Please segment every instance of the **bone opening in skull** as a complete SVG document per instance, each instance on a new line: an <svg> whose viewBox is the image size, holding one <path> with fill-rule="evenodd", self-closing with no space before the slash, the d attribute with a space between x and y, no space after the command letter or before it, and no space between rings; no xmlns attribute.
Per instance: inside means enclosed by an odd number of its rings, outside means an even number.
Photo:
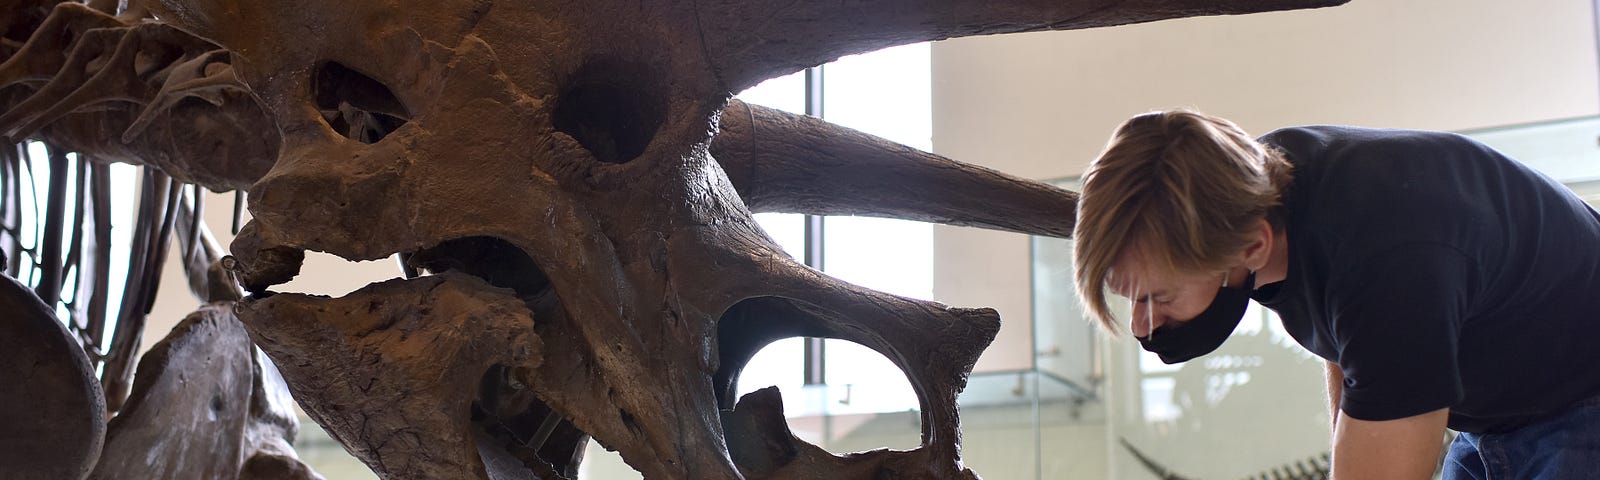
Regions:
<svg viewBox="0 0 1600 480"><path fill-rule="evenodd" d="M664 89L648 83L657 76L647 65L617 61L593 60L580 67L558 94L553 116L555 130L574 138L599 161L609 163L626 163L642 154L665 119L665 99L653 93Z"/></svg>

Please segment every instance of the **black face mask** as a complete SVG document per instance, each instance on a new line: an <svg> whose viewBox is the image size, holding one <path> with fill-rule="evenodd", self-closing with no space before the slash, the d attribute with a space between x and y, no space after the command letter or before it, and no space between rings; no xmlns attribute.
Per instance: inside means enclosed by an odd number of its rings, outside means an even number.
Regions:
<svg viewBox="0 0 1600 480"><path fill-rule="evenodd" d="M1255 273L1251 272L1242 287L1236 288L1222 286L1208 308L1193 319L1177 325L1164 326L1150 333L1147 337L1138 339L1145 350L1157 354L1165 364L1173 364L1187 361L1209 353L1220 347L1240 322L1247 308L1254 285Z"/></svg>

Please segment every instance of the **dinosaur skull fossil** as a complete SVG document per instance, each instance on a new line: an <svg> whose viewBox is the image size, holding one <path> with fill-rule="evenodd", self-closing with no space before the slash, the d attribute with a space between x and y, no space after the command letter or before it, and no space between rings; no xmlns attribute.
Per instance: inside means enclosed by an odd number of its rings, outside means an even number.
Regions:
<svg viewBox="0 0 1600 480"><path fill-rule="evenodd" d="M619 18L551 17L562 8L525 8L469 2L444 2L375 14L373 4L308 2L254 17L289 23L221 42L240 55L233 64L277 120L284 138L278 162L251 190L253 220L233 246L253 290L283 279L270 276L299 250L317 250L358 261L405 253L419 267L468 273L499 289L449 276L443 281L488 298L520 302L545 345L539 363L516 361L506 348L500 362L547 407L652 478L740 478L726 448L718 410L732 405L729 373L715 383L725 360L717 342L719 319L744 300L737 322L788 322L789 336L808 333L848 339L876 348L908 370L923 399L929 474L943 478L960 476L954 398L967 371L999 326L993 311L951 309L861 289L798 266L761 232L707 148L729 90L713 81L711 66L692 31L663 36L694 17L687 4L648 6ZM331 302L302 296L269 296L242 311L254 329L276 328L273 304ZM369 303L403 304L417 292L403 289ZM490 365L476 363L450 375L483 377ZM575 443L547 462L561 471ZM319 42L297 41L306 37L266 33L313 31ZM407 454L375 447L372 460ZM459 405L453 420L464 426L471 412ZM380 124L381 138L351 126ZM307 401L313 415L336 416ZM320 364L306 373L337 368Z"/></svg>
<svg viewBox="0 0 1600 480"><path fill-rule="evenodd" d="M95 49L0 74L0 80L60 70L82 73L95 88L39 87L30 107L0 116L1 133L14 138L39 128L59 142L115 160L147 162L217 189L249 184L253 219L233 242L231 267L254 295L236 308L251 337L277 361L295 396L312 416L383 478L571 478L590 436L650 478L976 478L960 462L956 398L978 356L1000 327L996 313L897 297L830 278L793 261L751 220L752 211L876 215L1059 236L1072 231L1073 193L942 158L818 121L729 100L729 96L764 80L847 55L908 43L971 35L1104 26L1179 17L1324 6L1328 0L1154 1L1071 0L814 2L705 0L640 2L443 0L433 2L158 0L128 6L124 18L148 10L157 20L133 24L70 5L54 29ZM734 385L744 364L765 343L797 335L846 339L879 351L904 371L921 401L922 447L908 452L875 451L836 457L790 436L771 390L734 399ZM379 283L338 299L269 291L295 275L307 249L363 261L399 254L409 266L433 275ZM90 72L102 64L123 65L143 82ZM200 131L196 141L148 142L152 131L173 137ZM120 101L142 104L144 112L102 107ZM106 132L117 132L123 149L107 148ZM148 63L174 66L151 75ZM146 51L171 51L157 62Z"/></svg>

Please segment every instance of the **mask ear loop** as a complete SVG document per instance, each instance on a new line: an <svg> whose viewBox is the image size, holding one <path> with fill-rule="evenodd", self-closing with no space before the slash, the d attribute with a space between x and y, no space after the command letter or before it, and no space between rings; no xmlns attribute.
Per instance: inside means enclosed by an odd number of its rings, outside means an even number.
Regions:
<svg viewBox="0 0 1600 480"><path fill-rule="evenodd" d="M1147 325L1147 333L1146 338L1153 337L1154 332L1153 319L1153 304L1147 298L1146 303Z"/></svg>
<svg viewBox="0 0 1600 480"><path fill-rule="evenodd" d="M1149 304L1147 304L1146 312L1147 330L1146 338L1153 336L1153 314ZM1138 302L1137 298L1139 297L1139 289L1136 285L1132 294L1133 295L1128 296L1130 312L1135 312Z"/></svg>
<svg viewBox="0 0 1600 480"><path fill-rule="evenodd" d="M1144 298L1144 338L1152 338L1155 334L1155 309L1154 302L1150 302L1150 298Z"/></svg>

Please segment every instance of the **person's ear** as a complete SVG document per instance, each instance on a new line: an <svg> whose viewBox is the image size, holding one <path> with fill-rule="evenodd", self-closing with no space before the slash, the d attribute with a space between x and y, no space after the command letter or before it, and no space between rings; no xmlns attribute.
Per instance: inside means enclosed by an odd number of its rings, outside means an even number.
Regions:
<svg viewBox="0 0 1600 480"><path fill-rule="evenodd" d="M1253 238L1246 246L1243 252L1244 267L1252 271L1257 271L1265 268L1269 260L1274 243L1277 239L1270 223L1265 218L1257 219L1253 234Z"/></svg>

